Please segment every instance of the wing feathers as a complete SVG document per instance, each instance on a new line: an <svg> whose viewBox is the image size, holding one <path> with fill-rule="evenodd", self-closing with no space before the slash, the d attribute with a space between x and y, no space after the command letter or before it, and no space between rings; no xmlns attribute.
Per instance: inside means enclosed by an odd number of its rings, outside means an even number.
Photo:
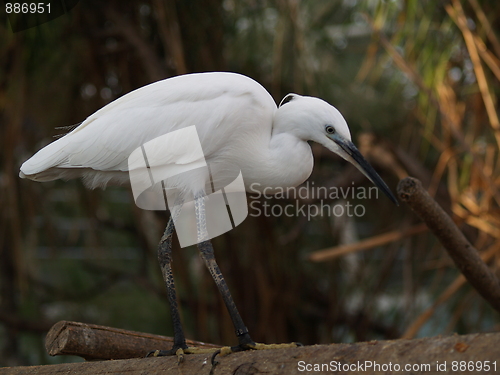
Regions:
<svg viewBox="0 0 500 375"><path fill-rule="evenodd" d="M204 73L180 76L157 82L136 90L110 103L90 116L73 131L43 148L21 166L20 177L41 181L82 176L90 187L103 186L111 180L122 182L128 179L128 158L132 151L150 140L175 130L196 124L205 157L225 147L221 135L221 125L239 127L238 123L228 124L228 116L232 115L233 123L237 113L247 113L255 107L256 97L260 102L258 108L266 108L273 112L276 107L271 97L260 84L247 77L232 73ZM224 129L226 139L237 130L230 128Z"/></svg>

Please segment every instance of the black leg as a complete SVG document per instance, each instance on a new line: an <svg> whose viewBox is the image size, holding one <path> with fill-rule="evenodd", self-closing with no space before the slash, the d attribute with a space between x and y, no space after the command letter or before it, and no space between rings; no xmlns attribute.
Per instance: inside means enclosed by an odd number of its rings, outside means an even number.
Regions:
<svg viewBox="0 0 500 375"><path fill-rule="evenodd" d="M222 273L215 259L213 247L211 243L208 239L208 234L206 226L205 207L204 196L198 196L195 200L195 211L197 224L198 240L198 246L201 256L205 263L221 294L231 318L238 338L240 350L248 349L256 345L251 338L234 302Z"/></svg>
<svg viewBox="0 0 500 375"><path fill-rule="evenodd" d="M158 259L167 291L174 331L174 342L171 350L158 350L150 351L146 356L160 356L177 355L179 363L183 361L183 357L184 353L213 353L214 349L198 348L193 348L187 346L185 337L181 322L177 301L176 292L171 264L172 262L172 241L175 225L175 221L180 213L183 203L183 199L178 199L174 209L171 210L171 216L164 233L160 241L158 248Z"/></svg>
<svg viewBox="0 0 500 375"><path fill-rule="evenodd" d="M171 266L172 258L172 240L174 229L174 222L172 216L168 223L165 231L160 241L158 251L158 261L159 261L163 277L166 285L168 298L170 306L171 316L173 324L174 334L174 342L172 350L175 352L178 348L187 349L185 338L181 323L177 302L175 285Z"/></svg>
<svg viewBox="0 0 500 375"><path fill-rule="evenodd" d="M215 356L219 355L225 355L233 352L251 349L273 349L298 346L296 343L286 344L274 344L268 345L255 343L251 338L233 300L228 287L215 259L213 247L209 239L206 223L204 195L198 195L195 199L195 208L197 227L197 240L199 251L217 286L222 296L231 318L238 338L238 346L224 347L215 351L213 349L191 348L187 346L179 315L174 282L171 265L172 259L172 238L174 230L174 219L179 215L182 204L173 212L159 245L158 258L167 290L174 330L174 344L171 350L159 350L153 351L147 354L156 356L177 355L179 363L183 360L184 353L212 353L212 365L216 366Z"/></svg>
<svg viewBox="0 0 500 375"><path fill-rule="evenodd" d="M171 266L172 258L172 240L174 229L174 222L173 217L174 213L172 211L172 215L170 218L164 233L160 241L158 248L158 259L167 291L174 331L174 341L172 349L168 350L157 350L149 352L147 355L160 356L172 355L176 354L179 349L187 349L186 341L181 322L177 301L174 280ZM180 355L178 360L182 360L182 355Z"/></svg>
<svg viewBox="0 0 500 375"><path fill-rule="evenodd" d="M208 240L197 244L202 257L220 292L224 301L233 323L238 340L241 349L246 349L255 346L255 342L251 338L245 325L239 313L231 295L229 289L218 265L216 262L213 249L212 243Z"/></svg>

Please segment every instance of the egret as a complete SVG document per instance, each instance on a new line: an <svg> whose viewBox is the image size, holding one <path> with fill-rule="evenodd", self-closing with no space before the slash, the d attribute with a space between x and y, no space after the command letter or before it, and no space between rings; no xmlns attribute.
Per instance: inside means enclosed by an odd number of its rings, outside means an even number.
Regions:
<svg viewBox="0 0 500 375"><path fill-rule="evenodd" d="M266 89L251 78L239 74L223 72L212 72L178 76L153 83L122 96L91 115L71 132L43 148L20 166L20 177L40 181L81 177L88 188L104 187L109 183L123 183L129 181L128 158L135 149L161 136L195 124L207 166L223 172L228 165L237 166L241 171L245 186L255 189L295 187L304 182L311 174L313 167L313 155L308 141L317 142L354 165L397 205L397 200L382 179L364 158L352 142L348 125L338 109L318 98L288 93L278 107ZM176 180L176 188L182 192L180 207L184 196L191 194L194 198L198 235L202 234L198 246L201 256L219 289L231 317L239 343L229 351L265 348L252 340L234 303L224 278L216 262L212 245L203 235L206 230L204 198L209 175L198 168L188 176ZM155 351L156 356L194 352L187 346L180 321L171 266L172 238L176 213L172 212L158 248L158 257L168 294L174 330L174 345L169 351Z"/></svg>

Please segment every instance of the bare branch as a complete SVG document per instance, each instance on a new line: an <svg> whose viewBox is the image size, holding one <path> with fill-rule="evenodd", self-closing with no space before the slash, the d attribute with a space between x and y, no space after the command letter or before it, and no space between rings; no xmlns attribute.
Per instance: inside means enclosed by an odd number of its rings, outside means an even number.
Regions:
<svg viewBox="0 0 500 375"><path fill-rule="evenodd" d="M399 230L386 233L363 240L355 243L337 246L313 252L309 257L309 260L316 262L331 260L349 253L367 250L375 247L380 246L403 239L403 238L424 232L428 229L425 225L420 224L412 227L404 231Z"/></svg>
<svg viewBox="0 0 500 375"><path fill-rule="evenodd" d="M398 187L398 194L401 199L409 205L412 209L427 225L432 232L439 240L459 269L469 282L488 303L500 313L500 283L498 279L483 261L478 252L465 237L452 220L422 186L421 182L415 178L407 177L399 182Z"/></svg>
<svg viewBox="0 0 500 375"><path fill-rule="evenodd" d="M76 355L84 358L88 360L97 360L139 358L144 358L148 351L160 349L167 350L171 348L173 343L173 338L157 335L126 330L98 325L67 321L60 321L53 326L48 333L46 339L46 350L51 356L62 355ZM219 346L191 340L186 340L189 346L204 348L218 348Z"/></svg>

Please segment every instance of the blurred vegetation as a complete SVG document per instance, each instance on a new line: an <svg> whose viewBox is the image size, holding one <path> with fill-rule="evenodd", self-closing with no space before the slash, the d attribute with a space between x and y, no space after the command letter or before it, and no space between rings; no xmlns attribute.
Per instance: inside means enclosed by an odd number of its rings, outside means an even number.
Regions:
<svg viewBox="0 0 500 375"><path fill-rule="evenodd" d="M156 259L156 245L168 218L167 213L142 211L135 207L128 187L89 191L78 181L38 183L17 178L20 163L66 130L58 128L75 124L117 97L153 81L188 72L227 70L246 74L263 84L278 102L288 92L318 96L335 105L349 122L354 139L394 191L398 180L408 174L418 177L446 210L451 213L474 246L498 269L500 248L499 171L500 126L497 112L500 83L500 3L495 0L371 0L313 1L284 0L82 1L69 14L27 31L12 33L6 18L0 25L0 366L52 363L76 358L49 358L43 349L44 333L58 320L75 320L172 336L166 295ZM248 217L240 227L214 240L217 258L252 337L259 342L298 342L312 344L500 330L500 318L460 276L438 242L426 232L362 252L356 252L317 264L306 259L314 251L392 231L402 231L419 222L407 207L396 208L383 196L374 200L352 201L367 207L364 217L317 217L310 221L303 217ZM174 245L174 269L187 338L222 344L235 344L232 326L214 283L199 260L196 248L181 249ZM316 163L311 180L317 186L370 186L368 181L345 162L313 144ZM286 205L295 202L275 198L270 204Z"/></svg>

